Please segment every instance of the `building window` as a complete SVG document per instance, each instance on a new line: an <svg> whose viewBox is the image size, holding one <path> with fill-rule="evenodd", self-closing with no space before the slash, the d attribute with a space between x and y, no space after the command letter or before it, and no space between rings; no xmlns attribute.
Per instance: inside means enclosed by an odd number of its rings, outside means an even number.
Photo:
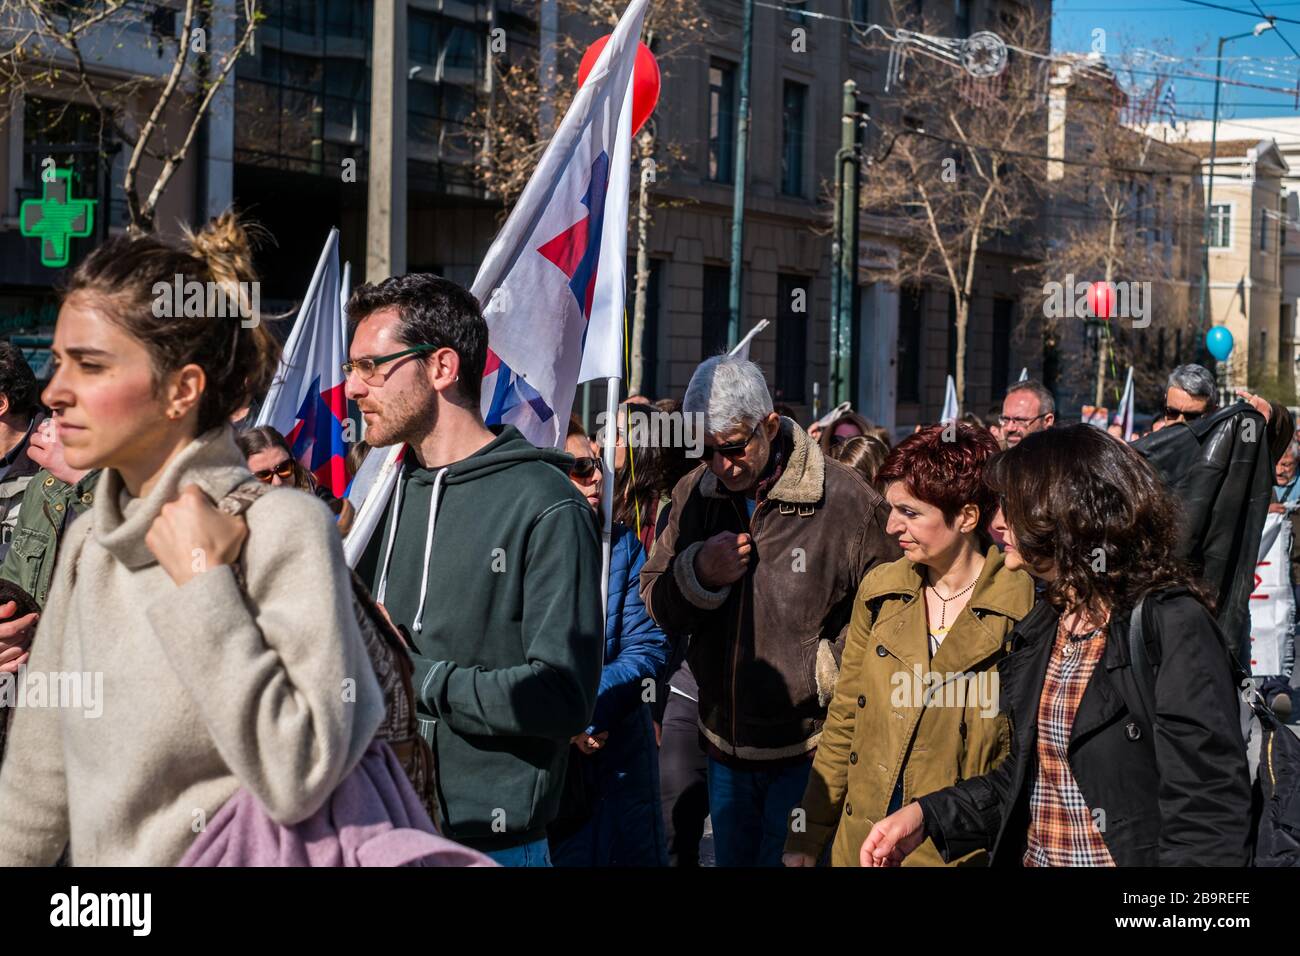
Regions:
<svg viewBox="0 0 1300 956"><path fill-rule="evenodd" d="M811 296L810 279L801 276L779 275L778 279L777 334L775 397L777 401L799 404L806 402L806 381L808 312Z"/></svg>
<svg viewBox="0 0 1300 956"><path fill-rule="evenodd" d="M709 97L708 178L714 182L729 183L733 180L735 157L734 149L735 125L735 69L731 65L715 61L709 66Z"/></svg>
<svg viewBox="0 0 1300 956"><path fill-rule="evenodd" d="M411 64L435 64L439 47L438 38L438 19L434 16L411 10L408 14L407 26L408 40L408 57Z"/></svg>
<svg viewBox="0 0 1300 956"><path fill-rule="evenodd" d="M993 320L991 376L993 398L1001 395L1008 384L1010 369L1011 336L1014 317L1014 300L1000 297L993 300Z"/></svg>
<svg viewBox="0 0 1300 956"><path fill-rule="evenodd" d="M319 5L317 0L281 0L280 4L271 6L268 19L268 26L281 28L287 32L294 32L310 36L316 35L316 13ZM278 6L279 17L275 15Z"/></svg>
<svg viewBox="0 0 1300 956"><path fill-rule="evenodd" d="M870 18L869 0L853 0L852 9L852 19L860 26L867 24Z"/></svg>
<svg viewBox="0 0 1300 956"><path fill-rule="evenodd" d="M807 89L805 85L788 81L784 83L783 104L783 139L782 192L787 195L802 196L804 192L803 176L804 130Z"/></svg>
<svg viewBox="0 0 1300 956"><path fill-rule="evenodd" d="M805 13L807 9L807 4L806 0L785 0L784 5L786 19L802 25L806 22L806 18Z"/></svg>
<svg viewBox="0 0 1300 956"><path fill-rule="evenodd" d="M1260 212L1259 233L1259 245L1260 251L1267 251L1268 247L1268 210L1262 208Z"/></svg>
<svg viewBox="0 0 1300 956"><path fill-rule="evenodd" d="M1231 204L1215 204L1210 207L1209 213L1210 221L1210 247L1215 248L1229 248L1231 244Z"/></svg>
<svg viewBox="0 0 1300 956"><path fill-rule="evenodd" d="M915 287L900 289L899 309L897 384L897 401L905 403L920 403L920 362L923 316L923 290Z"/></svg>
<svg viewBox="0 0 1300 956"><path fill-rule="evenodd" d="M20 182L16 183L19 201L42 197L44 189L44 159L53 158L56 169L72 171L72 193L76 198L97 200L100 204L93 215L97 236L107 235L107 226L125 226L129 221L121 175L113 175L114 167L121 158L121 169L126 162L121 145L112 134L109 124L89 105L39 97L27 97L24 104L23 121L23 165Z"/></svg>
<svg viewBox="0 0 1300 956"><path fill-rule="evenodd" d="M970 37L971 29L971 0L954 0L955 36L962 38Z"/></svg>
<svg viewBox="0 0 1300 956"><path fill-rule="evenodd" d="M703 266L703 303L702 314L701 359L707 359L725 350L728 343L730 272L727 266Z"/></svg>

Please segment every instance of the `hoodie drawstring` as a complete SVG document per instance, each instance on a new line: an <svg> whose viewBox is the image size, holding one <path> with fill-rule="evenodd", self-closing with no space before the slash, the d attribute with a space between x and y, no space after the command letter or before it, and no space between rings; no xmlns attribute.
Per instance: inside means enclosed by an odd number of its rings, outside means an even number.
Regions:
<svg viewBox="0 0 1300 956"><path fill-rule="evenodd" d="M427 526L425 548L418 610L413 623L413 630L419 633L422 629L422 621L428 589L428 577L434 531L441 487L447 468L441 468L435 475L431 493L429 517ZM397 521L400 511L404 482L399 478L394 497L392 515L379 583L376 594L376 601L383 605L385 596L392 551L394 546Z"/></svg>
<svg viewBox="0 0 1300 956"><path fill-rule="evenodd" d="M429 516L426 535L425 549L418 610L413 623L413 630L419 633L422 629L422 621L427 593L432 544L438 505L439 494L443 478L446 473L447 469L443 468L436 473L431 492Z"/></svg>

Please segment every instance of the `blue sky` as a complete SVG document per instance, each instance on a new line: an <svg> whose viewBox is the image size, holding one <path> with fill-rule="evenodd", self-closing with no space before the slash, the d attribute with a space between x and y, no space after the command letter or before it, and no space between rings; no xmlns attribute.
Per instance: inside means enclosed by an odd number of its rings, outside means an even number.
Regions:
<svg viewBox="0 0 1300 956"><path fill-rule="evenodd" d="M1216 47L1219 36L1250 32L1263 18L1250 0L1206 0L1239 12L1196 5L1186 0L1055 0L1053 11L1053 49L1057 52L1088 52L1093 49L1094 30L1104 30L1105 54L1110 61L1132 57L1137 50L1146 49L1183 59L1160 69L1171 71L1178 119L1208 118L1212 111ZM1224 74L1229 80L1266 87L1288 87L1289 94L1224 83L1221 94L1220 117L1300 116L1295 93L1300 62L1285 41L1300 49L1300 0L1273 3L1258 0L1264 12L1278 16L1275 30L1229 42L1224 49ZM1134 70L1149 70L1153 61L1136 62ZM1140 74L1134 78L1139 82L1155 82L1153 77ZM1187 75L1208 73L1208 80Z"/></svg>

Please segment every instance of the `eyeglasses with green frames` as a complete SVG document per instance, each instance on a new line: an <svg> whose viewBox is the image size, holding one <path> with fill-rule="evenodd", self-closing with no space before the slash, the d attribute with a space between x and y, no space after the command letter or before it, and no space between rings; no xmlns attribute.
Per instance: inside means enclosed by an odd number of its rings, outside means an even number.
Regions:
<svg viewBox="0 0 1300 956"><path fill-rule="evenodd" d="M407 349L382 356L374 357L365 357L344 363L340 366L346 378L356 372L366 381L370 381L378 367L394 360L411 354L431 352L441 347L429 344L422 344Z"/></svg>

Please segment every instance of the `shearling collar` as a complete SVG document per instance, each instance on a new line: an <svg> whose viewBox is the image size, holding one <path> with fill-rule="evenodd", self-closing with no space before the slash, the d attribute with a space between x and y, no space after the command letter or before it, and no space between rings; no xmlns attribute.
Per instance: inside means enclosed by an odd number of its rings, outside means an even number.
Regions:
<svg viewBox="0 0 1300 956"><path fill-rule="evenodd" d="M154 488L143 498L133 499L124 493L124 486L120 473L113 469L105 469L99 478L93 508L94 534L95 540L125 566L133 570L155 563L156 559L145 543L145 535L164 504L174 498L184 486L196 483L215 503L250 476L244 458L235 442L233 427L223 424L197 437L168 463Z"/></svg>
<svg viewBox="0 0 1300 956"><path fill-rule="evenodd" d="M783 472L768 494L767 498L792 504L813 505L820 503L824 495L825 471L825 459L820 448L797 423L782 416L778 441L789 442L791 450ZM700 480L699 489L702 497L727 498L730 494L712 471L706 469Z"/></svg>

